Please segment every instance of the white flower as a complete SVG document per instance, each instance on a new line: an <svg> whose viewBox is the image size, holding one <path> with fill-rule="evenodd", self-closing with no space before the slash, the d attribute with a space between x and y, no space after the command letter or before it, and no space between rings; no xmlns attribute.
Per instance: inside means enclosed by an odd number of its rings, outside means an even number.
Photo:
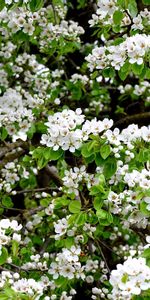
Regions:
<svg viewBox="0 0 150 300"><path fill-rule="evenodd" d="M148 242L150 245L150 235L146 237L147 244Z"/></svg>
<svg viewBox="0 0 150 300"><path fill-rule="evenodd" d="M20 242L21 240L21 235L16 233L14 233L12 237L12 240L16 240L14 241Z"/></svg>
<svg viewBox="0 0 150 300"><path fill-rule="evenodd" d="M32 35L35 29L33 25L32 27L32 24L28 23L25 23L23 28L23 32L28 34L31 35Z"/></svg>
<svg viewBox="0 0 150 300"><path fill-rule="evenodd" d="M62 267L60 270L60 276L61 274L64 278L65 277L69 279L73 279L74 278L75 268L72 266L68 264L63 266Z"/></svg>
<svg viewBox="0 0 150 300"><path fill-rule="evenodd" d="M50 266L50 268L48 272L49 274L53 275L53 279L57 279L59 276L60 267L59 267L57 263L53 262L52 262Z"/></svg>
<svg viewBox="0 0 150 300"><path fill-rule="evenodd" d="M149 210L150 212L150 197L145 197L143 198L144 202L145 202L149 205L146 206L147 210Z"/></svg>

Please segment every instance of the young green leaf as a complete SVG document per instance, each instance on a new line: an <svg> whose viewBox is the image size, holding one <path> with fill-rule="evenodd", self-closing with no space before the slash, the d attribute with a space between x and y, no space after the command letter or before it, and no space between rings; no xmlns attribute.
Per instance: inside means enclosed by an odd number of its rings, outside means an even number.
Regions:
<svg viewBox="0 0 150 300"><path fill-rule="evenodd" d="M42 9L42 7L44 3L44 1L42 0L31 0L29 3L30 8L32 12L39 10L41 7Z"/></svg>
<svg viewBox="0 0 150 300"><path fill-rule="evenodd" d="M100 153L102 157L104 160L108 157L111 152L111 148L110 145L106 144L105 144L101 146L100 149Z"/></svg>
<svg viewBox="0 0 150 300"><path fill-rule="evenodd" d="M117 162L115 158L113 157L108 157L108 158L105 163L104 166L103 172L105 177L107 178L105 179L108 179L112 177L115 173L117 169Z"/></svg>
<svg viewBox="0 0 150 300"><path fill-rule="evenodd" d="M74 200L72 201L70 201L69 206L70 207L68 207L70 212L74 214L79 213L81 209L81 205L80 201Z"/></svg>
<svg viewBox="0 0 150 300"><path fill-rule="evenodd" d="M118 10L114 12L113 16L113 20L115 25L120 25L121 22L124 16L123 12L122 12L119 10Z"/></svg>
<svg viewBox="0 0 150 300"><path fill-rule="evenodd" d="M8 256L8 252L6 248L4 247L2 247L0 257L0 265L3 265L7 260Z"/></svg>

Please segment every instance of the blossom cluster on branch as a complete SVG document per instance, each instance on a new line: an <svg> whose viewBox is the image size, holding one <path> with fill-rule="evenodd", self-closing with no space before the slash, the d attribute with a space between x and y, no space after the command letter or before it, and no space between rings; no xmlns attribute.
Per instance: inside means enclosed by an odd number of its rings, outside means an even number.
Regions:
<svg viewBox="0 0 150 300"><path fill-rule="evenodd" d="M150 73L149 69L150 53L150 13L148 9L149 0L101 0L95 1L80 0L76 1L54 0L50 1L38 0L0 0L0 7L0 147L0 300L74 300L78 299L109 300L150 300L150 234L149 230L150 210L150 122Z"/></svg>

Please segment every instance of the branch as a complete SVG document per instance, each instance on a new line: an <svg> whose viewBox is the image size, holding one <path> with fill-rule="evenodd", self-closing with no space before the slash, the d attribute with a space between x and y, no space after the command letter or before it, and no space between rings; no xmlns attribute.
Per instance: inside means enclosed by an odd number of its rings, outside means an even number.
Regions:
<svg viewBox="0 0 150 300"><path fill-rule="evenodd" d="M27 149L29 145L28 146L28 142L24 142L19 140L18 142L10 143L6 143L5 141L5 147L1 147L0 150L0 158L1 158L7 154L9 152L19 147L24 148L22 149Z"/></svg>
<svg viewBox="0 0 150 300"><path fill-rule="evenodd" d="M58 172L57 174L53 169L53 167L52 167L48 165L43 169L46 171L46 172L58 187L59 187L63 186L63 182L62 179L58 176Z"/></svg>
<svg viewBox="0 0 150 300"><path fill-rule="evenodd" d="M25 153L25 150L21 149L21 150L17 152L17 151L14 153L12 153L12 152L5 157L1 162L0 160L0 170L9 162L13 161L21 156Z"/></svg>
<svg viewBox="0 0 150 300"><path fill-rule="evenodd" d="M128 125L132 123L139 123L139 119L141 121L145 121L150 119L150 112L143 112L145 113L136 114L129 116L126 117L117 121L118 122L115 122L112 128L115 128L117 126L124 125Z"/></svg>
<svg viewBox="0 0 150 300"><path fill-rule="evenodd" d="M25 269L24 268L11 263L5 263L8 265L20 271L24 271L28 273L29 273L29 271ZM7 268L7 270L8 270L8 269ZM9 271L10 271L10 270L9 269Z"/></svg>

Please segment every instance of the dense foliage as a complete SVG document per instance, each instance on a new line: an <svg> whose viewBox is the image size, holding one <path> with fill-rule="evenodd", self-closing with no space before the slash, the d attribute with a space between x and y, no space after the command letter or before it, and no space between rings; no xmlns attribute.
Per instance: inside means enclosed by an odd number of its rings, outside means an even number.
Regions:
<svg viewBox="0 0 150 300"><path fill-rule="evenodd" d="M0 168L0 300L69 300L82 299L146 300L150 299L150 234L149 230L150 204L150 128L149 124L150 112L150 71L149 67L150 55L150 23L149 0L106 0L92 1L80 0L76 1L54 0L50 1L38 0L0 0Z"/></svg>

